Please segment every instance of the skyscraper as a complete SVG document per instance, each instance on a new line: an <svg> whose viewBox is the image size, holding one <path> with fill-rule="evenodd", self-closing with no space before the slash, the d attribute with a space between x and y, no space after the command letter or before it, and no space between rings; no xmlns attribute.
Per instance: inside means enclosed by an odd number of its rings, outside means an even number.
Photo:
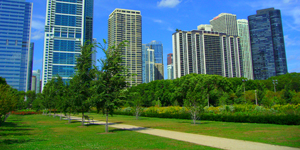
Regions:
<svg viewBox="0 0 300 150"><path fill-rule="evenodd" d="M136 76L133 76L126 81L132 85L136 85L142 83L142 17L140 11L133 10L121 9L117 8L109 15L108 24L108 42L109 46L116 45L125 40L129 41L128 45L122 49L123 60L122 65L128 66L128 71L132 74L136 74Z"/></svg>
<svg viewBox="0 0 300 150"><path fill-rule="evenodd" d="M178 31L172 35L173 45L173 53L174 79L179 78L182 76L192 73L203 74L207 74L220 75L226 77L241 77L243 70L241 58L240 39L236 36L228 36L224 33L215 32L210 29L212 28L205 28L209 30L203 30L200 26L198 30L186 31Z"/></svg>
<svg viewBox="0 0 300 150"><path fill-rule="evenodd" d="M0 3L0 65L0 76L6 79L7 83L14 88L20 91L27 91L30 85L30 81L31 77L27 74L30 68L30 38L31 28L32 10L33 4L25 1L26 0L1 0Z"/></svg>
<svg viewBox="0 0 300 150"><path fill-rule="evenodd" d="M210 23L213 27L213 31L217 32L226 33L226 35L233 36L238 36L237 26L236 15L227 13L222 13L220 14L211 20L210 19Z"/></svg>
<svg viewBox="0 0 300 150"><path fill-rule="evenodd" d="M174 75L173 70L173 54L171 53L170 52L167 56L167 67L168 79L169 79L173 80L174 78L173 73Z"/></svg>
<svg viewBox="0 0 300 150"><path fill-rule="evenodd" d="M281 16L280 10L272 8L257 10L257 13L254 15L248 16L249 23L249 27L251 46L252 55L253 69L254 79L263 80L267 79L270 77L285 74L287 73L287 66L285 48Z"/></svg>
<svg viewBox="0 0 300 150"><path fill-rule="evenodd" d="M29 55L28 54L29 59L28 57L28 62L27 77L27 84L28 82L27 86L27 90L30 90L32 85L31 82L32 84L31 80L32 82L32 73L33 61L34 47L34 43L32 43L34 42L30 43Z"/></svg>
<svg viewBox="0 0 300 150"><path fill-rule="evenodd" d="M70 80L75 73L76 59L81 53L80 45L83 45L86 41L92 42L93 36L93 10L94 0L47 0L46 9L45 31L44 50L43 68L42 83L42 89L47 82L49 80L57 75L61 76L64 82Z"/></svg>
<svg viewBox="0 0 300 150"><path fill-rule="evenodd" d="M161 42L153 40L149 43L145 45L149 47L149 48L154 50L154 61L156 65L154 66L164 67L163 62L163 44ZM164 79L164 76L163 69L159 68L160 69L156 68L155 67L156 72L155 70L155 79L153 80L159 80ZM162 65L157 65L160 64ZM163 72L158 72L161 71Z"/></svg>
<svg viewBox="0 0 300 150"><path fill-rule="evenodd" d="M155 77L155 71L154 54L154 50L149 48L149 47L145 45L147 44L143 44L142 47L142 65L143 79L143 83L148 83L152 81L154 81Z"/></svg>
<svg viewBox="0 0 300 150"><path fill-rule="evenodd" d="M173 53L169 53L167 56L167 65L169 65L173 63Z"/></svg>
<svg viewBox="0 0 300 150"><path fill-rule="evenodd" d="M41 89L40 84L40 73L41 73L39 69L37 70L33 70L32 73L32 85L31 90L33 90L37 93L40 93L41 90L39 89Z"/></svg>
<svg viewBox="0 0 300 150"><path fill-rule="evenodd" d="M249 79L253 79L253 73L252 60L251 51L250 42L249 29L248 24L248 20L244 19L239 19L237 20L238 36L240 37L242 54L243 55L242 60L243 58L243 63L244 77L248 78Z"/></svg>
<svg viewBox="0 0 300 150"><path fill-rule="evenodd" d="M154 66L155 66L154 69L155 80L160 80L164 79L164 65L161 63L155 63Z"/></svg>

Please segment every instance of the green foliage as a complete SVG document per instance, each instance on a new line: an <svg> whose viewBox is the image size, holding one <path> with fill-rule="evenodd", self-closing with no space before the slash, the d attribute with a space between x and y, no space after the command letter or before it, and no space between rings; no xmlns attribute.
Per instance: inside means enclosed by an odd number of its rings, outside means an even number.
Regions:
<svg viewBox="0 0 300 150"><path fill-rule="evenodd" d="M26 103L26 107L30 109L32 108L32 105L34 101L35 101L37 96L36 95L35 91L30 91L30 90L26 92L26 98L27 96Z"/></svg>
<svg viewBox="0 0 300 150"><path fill-rule="evenodd" d="M293 97L291 101L292 104L300 104L300 92L299 92L297 93L293 96Z"/></svg>
<svg viewBox="0 0 300 150"><path fill-rule="evenodd" d="M15 109L16 106L18 102L19 97L18 96L10 86L5 84L0 84L0 116L0 124L5 121L6 117L6 114Z"/></svg>

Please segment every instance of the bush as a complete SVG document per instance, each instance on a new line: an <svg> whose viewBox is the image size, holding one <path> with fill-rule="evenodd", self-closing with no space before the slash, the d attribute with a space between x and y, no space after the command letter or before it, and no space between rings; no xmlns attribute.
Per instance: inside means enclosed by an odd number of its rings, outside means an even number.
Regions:
<svg viewBox="0 0 300 150"><path fill-rule="evenodd" d="M296 105L286 104L288 105L275 105L270 108L262 107L264 106L248 105L242 105L227 105L216 107L204 107L204 113L199 115L201 120L221 121L228 122L235 122L258 123L281 124L284 125L300 125L300 104ZM143 109L141 116L150 117L166 118L185 119L191 119L191 116L189 112L185 107L172 106L170 107L151 107ZM132 110L129 106L125 108L119 109L115 111L115 114L124 115L132 115Z"/></svg>

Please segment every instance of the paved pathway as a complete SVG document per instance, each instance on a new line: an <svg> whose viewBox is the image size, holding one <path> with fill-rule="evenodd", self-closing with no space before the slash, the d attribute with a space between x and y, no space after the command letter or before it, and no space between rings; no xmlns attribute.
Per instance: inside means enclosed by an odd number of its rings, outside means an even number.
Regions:
<svg viewBox="0 0 300 150"><path fill-rule="evenodd" d="M177 140L182 141L193 143L200 145L202 145L212 147L223 149L234 150L300 150L300 149L290 147L273 145L269 144L239 140L225 138L209 136L197 134L187 133L158 129L154 129L135 126L131 125L110 123L109 127L112 127L120 129L136 131L136 132L148 134ZM95 119L94 124L105 125L105 122L96 120ZM71 119L74 120L81 121L81 117L77 117L71 116Z"/></svg>

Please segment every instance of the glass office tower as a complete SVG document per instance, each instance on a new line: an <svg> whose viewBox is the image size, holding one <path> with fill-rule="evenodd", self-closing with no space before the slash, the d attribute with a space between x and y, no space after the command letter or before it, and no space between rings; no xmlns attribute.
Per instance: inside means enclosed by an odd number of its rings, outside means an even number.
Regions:
<svg viewBox="0 0 300 150"><path fill-rule="evenodd" d="M281 16L280 10L272 8L267 9L258 10L256 15L248 16L250 36L252 56L253 68L254 79L263 80L267 79L270 77L285 74L287 73L287 66L285 48Z"/></svg>
<svg viewBox="0 0 300 150"><path fill-rule="evenodd" d="M57 75L61 76L64 82L66 82L72 78L76 71L74 67L76 66L76 58L81 54L81 50L80 45L83 45L86 41L92 42L93 38L93 10L94 0L47 0L46 13L45 27L44 50L43 68L42 83L42 90L46 82Z"/></svg>
<svg viewBox="0 0 300 150"><path fill-rule="evenodd" d="M156 65L155 66L155 79L153 80L159 80L164 79L164 72L162 68L161 70L161 67L164 68L163 63L163 44L161 42L153 40L149 43L145 45L149 47L149 48L154 50L154 61ZM159 67L159 68L156 67L160 66Z"/></svg>
<svg viewBox="0 0 300 150"><path fill-rule="evenodd" d="M155 75L155 71L154 67L155 69L154 56L154 50L149 48L149 47L145 45L147 44L143 44L142 47L142 69L143 79L143 83L148 83L152 81L154 81L155 76L153 75Z"/></svg>
<svg viewBox="0 0 300 150"><path fill-rule="evenodd" d="M14 88L20 91L25 91L29 90L31 77L27 74L30 68L29 64L30 50L30 36L31 28L32 10L33 4L25 1L26 0L1 0L0 3L0 76L6 79L7 83Z"/></svg>

